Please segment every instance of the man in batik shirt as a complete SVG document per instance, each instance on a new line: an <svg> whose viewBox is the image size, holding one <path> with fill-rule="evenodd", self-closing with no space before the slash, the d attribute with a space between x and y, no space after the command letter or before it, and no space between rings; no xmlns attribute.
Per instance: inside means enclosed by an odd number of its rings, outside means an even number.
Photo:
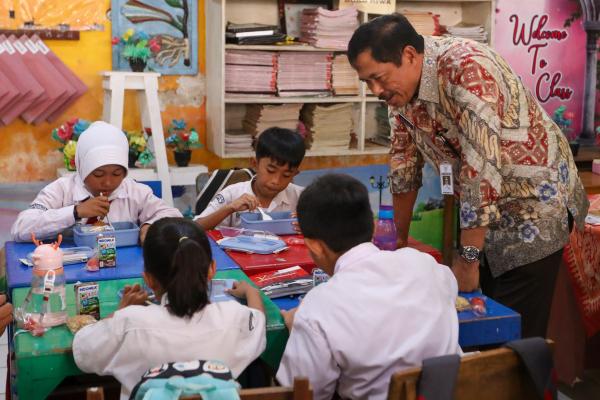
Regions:
<svg viewBox="0 0 600 400"><path fill-rule="evenodd" d="M375 95L388 103L392 139L390 180L400 247L406 244L412 211L421 183L422 162L426 161L439 171L440 164L452 167L454 192L459 200L460 244L451 266L462 291L472 291L480 285L485 293L522 314L522 336L545 336L556 276L572 222L581 228L588 208L588 202L566 138L503 59L486 45L465 39L424 37L418 34L403 15L394 14L377 18L359 27L350 41L348 51L350 62Z"/></svg>

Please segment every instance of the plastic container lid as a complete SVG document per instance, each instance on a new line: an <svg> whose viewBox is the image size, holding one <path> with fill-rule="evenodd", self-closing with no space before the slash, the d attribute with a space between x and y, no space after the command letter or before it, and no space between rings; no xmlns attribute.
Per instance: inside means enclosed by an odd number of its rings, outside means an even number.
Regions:
<svg viewBox="0 0 600 400"><path fill-rule="evenodd" d="M379 207L378 218L381 219L393 219L393 214L394 214L393 210L393 206L383 205Z"/></svg>

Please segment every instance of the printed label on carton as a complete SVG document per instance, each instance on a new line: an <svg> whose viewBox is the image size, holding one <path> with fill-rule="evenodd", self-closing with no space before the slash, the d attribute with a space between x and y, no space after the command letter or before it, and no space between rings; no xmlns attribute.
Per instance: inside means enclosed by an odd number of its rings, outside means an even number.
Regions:
<svg viewBox="0 0 600 400"><path fill-rule="evenodd" d="M99 321L100 317L99 283L92 282L90 283L81 283L74 286L75 290L76 304L76 310L78 315L90 315Z"/></svg>
<svg viewBox="0 0 600 400"><path fill-rule="evenodd" d="M100 268L107 267L116 267L116 238L114 235L100 234L97 237L98 255Z"/></svg>

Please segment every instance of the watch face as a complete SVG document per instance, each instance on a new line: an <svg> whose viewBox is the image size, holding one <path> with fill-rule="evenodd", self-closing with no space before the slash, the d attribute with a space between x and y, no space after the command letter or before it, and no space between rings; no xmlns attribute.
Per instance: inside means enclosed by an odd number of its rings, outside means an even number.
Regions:
<svg viewBox="0 0 600 400"><path fill-rule="evenodd" d="M462 249L462 253L461 255L465 260L469 262L473 262L479 259L480 251L477 247L471 246L464 246Z"/></svg>

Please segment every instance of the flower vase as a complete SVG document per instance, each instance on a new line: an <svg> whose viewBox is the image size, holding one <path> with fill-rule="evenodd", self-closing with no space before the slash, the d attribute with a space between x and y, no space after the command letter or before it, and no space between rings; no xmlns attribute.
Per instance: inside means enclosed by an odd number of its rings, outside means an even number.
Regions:
<svg viewBox="0 0 600 400"><path fill-rule="evenodd" d="M184 167L188 166L191 159L191 150L184 150L182 151L174 151L174 156L176 164L180 167Z"/></svg>
<svg viewBox="0 0 600 400"><path fill-rule="evenodd" d="M142 72L144 71L146 67L146 63L147 62L142 59L138 58L132 58L128 59L131 70L134 72Z"/></svg>

